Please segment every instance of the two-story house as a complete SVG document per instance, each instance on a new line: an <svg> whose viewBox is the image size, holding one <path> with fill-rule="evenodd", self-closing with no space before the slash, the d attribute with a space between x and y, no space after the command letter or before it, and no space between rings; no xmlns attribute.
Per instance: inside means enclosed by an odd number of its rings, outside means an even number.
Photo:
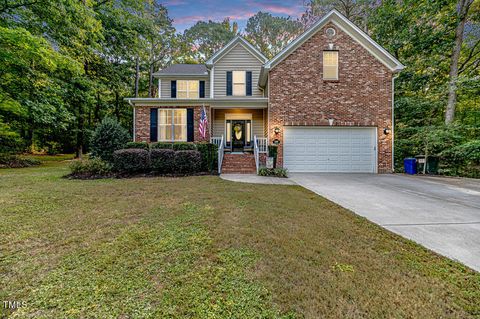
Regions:
<svg viewBox="0 0 480 319"><path fill-rule="evenodd" d="M295 172L392 172L393 163L393 83L395 76L403 67L401 63L350 21L334 9L301 35L270 60L241 36L237 36L202 65L186 64L176 64L159 71L155 76L158 80L158 96L154 98L131 98L127 99L134 107L134 140L139 141L212 141L220 145L231 163L227 164L229 171L238 163L240 172L245 172L245 158L254 158L258 163L268 144L278 144L277 164ZM198 125L203 107L207 111L209 122L207 137L203 138L199 135Z"/></svg>

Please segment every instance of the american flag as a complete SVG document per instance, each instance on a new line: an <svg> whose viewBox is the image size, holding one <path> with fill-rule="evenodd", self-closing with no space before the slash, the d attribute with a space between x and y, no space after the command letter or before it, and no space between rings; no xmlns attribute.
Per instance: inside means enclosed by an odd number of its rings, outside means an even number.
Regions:
<svg viewBox="0 0 480 319"><path fill-rule="evenodd" d="M208 122L208 120L205 108L203 105L201 116L199 124L199 132L203 139L204 138L206 137L206 133Z"/></svg>

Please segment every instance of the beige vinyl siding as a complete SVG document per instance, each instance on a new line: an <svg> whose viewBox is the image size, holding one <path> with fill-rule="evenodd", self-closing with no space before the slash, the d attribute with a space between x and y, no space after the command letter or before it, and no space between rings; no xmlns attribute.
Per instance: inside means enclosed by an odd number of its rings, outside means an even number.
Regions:
<svg viewBox="0 0 480 319"><path fill-rule="evenodd" d="M249 52L243 45L239 43L222 57L222 58L215 63L214 68L214 97L226 97L226 71L252 71L252 97L263 97L263 92L258 87L258 80L262 64L262 62Z"/></svg>
<svg viewBox="0 0 480 319"><path fill-rule="evenodd" d="M212 116L214 117L212 128L212 136L219 137L225 134L225 113L233 113L237 114L239 113L248 114L252 114L252 136L263 137L264 135L264 128L263 109L241 110L243 109L215 109L211 112L215 112Z"/></svg>
<svg viewBox="0 0 480 319"><path fill-rule="evenodd" d="M171 98L171 81L174 80L194 80L198 81L203 80L205 81L205 98L209 98L210 96L210 79L208 78L201 78L203 79L195 78L180 78L182 79L174 78L162 78L161 81L161 98Z"/></svg>

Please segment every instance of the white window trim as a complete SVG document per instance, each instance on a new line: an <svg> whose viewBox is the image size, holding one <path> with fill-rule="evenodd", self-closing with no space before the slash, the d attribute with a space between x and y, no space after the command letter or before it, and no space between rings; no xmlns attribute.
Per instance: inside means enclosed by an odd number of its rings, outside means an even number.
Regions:
<svg viewBox="0 0 480 319"><path fill-rule="evenodd" d="M232 96L246 96L247 84L247 71L241 70L235 70L233 71L232 72ZM242 93L243 94L235 94L235 90L234 73L237 72L242 72L244 76L244 81L243 83L244 89Z"/></svg>
<svg viewBox="0 0 480 319"><path fill-rule="evenodd" d="M213 98L214 96L214 87L213 82L214 84L214 66L213 66L210 73L210 98Z"/></svg>
<svg viewBox="0 0 480 319"><path fill-rule="evenodd" d="M187 109L179 108L159 108L157 111L157 131L158 141L161 142L187 142L188 138L188 132L187 113ZM160 112L162 111L170 111L172 112L171 117L172 115L171 134L171 138L167 140L164 140L160 139L161 133L160 135L160 130L161 126L160 123ZM175 135L174 130L175 126L174 119L174 114L173 114L175 110L185 110L185 139L179 140L175 140L174 137Z"/></svg>
<svg viewBox="0 0 480 319"><path fill-rule="evenodd" d="M322 69L323 80L326 80L335 81L339 79L339 55L338 51L332 50L324 50L322 54L322 59L323 71ZM334 78L329 78L325 77L325 63L324 65L325 59L325 53L327 53L328 52L336 52L337 54L336 74L336 77ZM331 66L330 64L329 66Z"/></svg>
<svg viewBox="0 0 480 319"><path fill-rule="evenodd" d="M182 97L181 99L198 99L200 96L200 81L196 80L177 80L177 98L179 98L179 92L186 92L187 97L185 98ZM196 82L197 84L196 97L190 97L190 92L191 92L195 93L195 89L194 91L190 91L190 82ZM180 90L179 87L180 87L179 82L180 82L182 81L186 82L186 90Z"/></svg>
<svg viewBox="0 0 480 319"><path fill-rule="evenodd" d="M246 120L244 121L250 120L250 137L253 138L253 118L252 113L225 113L224 125L224 129L225 137L224 146L227 146L227 136L228 132L227 127L227 120Z"/></svg>

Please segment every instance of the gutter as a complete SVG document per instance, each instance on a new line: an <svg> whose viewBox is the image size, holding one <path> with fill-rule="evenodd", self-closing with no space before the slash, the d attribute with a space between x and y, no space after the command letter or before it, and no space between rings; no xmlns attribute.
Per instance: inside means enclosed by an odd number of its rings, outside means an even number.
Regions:
<svg viewBox="0 0 480 319"><path fill-rule="evenodd" d="M392 77L392 120L391 118L392 126L391 132L392 136L392 172L395 172L395 162L394 164L395 156L395 144L394 146L395 126L394 108L395 98L395 78L396 80L399 76L400 75L396 74Z"/></svg>
<svg viewBox="0 0 480 319"><path fill-rule="evenodd" d="M136 136L135 132L136 128L135 126L136 120L136 114L135 116L136 110L135 105L132 103L130 99L124 99L128 101L129 105L131 105L133 108L133 142L137 141L136 140L135 136Z"/></svg>

